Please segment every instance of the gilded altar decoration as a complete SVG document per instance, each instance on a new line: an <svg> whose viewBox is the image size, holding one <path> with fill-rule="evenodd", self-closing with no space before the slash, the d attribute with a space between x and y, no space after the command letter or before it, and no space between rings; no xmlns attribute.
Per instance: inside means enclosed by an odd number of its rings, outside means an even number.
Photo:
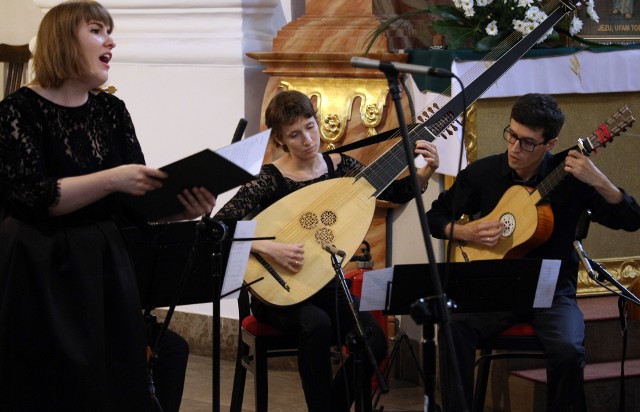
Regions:
<svg viewBox="0 0 640 412"><path fill-rule="evenodd" d="M344 128L339 116L335 114L326 114L321 120L321 131L323 135L327 137L327 140L334 140L338 138Z"/></svg>
<svg viewBox="0 0 640 412"><path fill-rule="evenodd" d="M628 288L636 279L640 279L640 258L636 257L624 257L620 258L614 258L596 259L605 269L609 273L624 286ZM578 291L580 296L592 295L609 294L609 292L601 286L594 280L589 277L585 269L581 266L578 276ZM614 289L616 288L607 283L609 285Z"/></svg>
<svg viewBox="0 0 640 412"><path fill-rule="evenodd" d="M380 125L384 112L384 108L388 92L388 84L386 79L344 78L308 78L288 78L280 81L280 87L289 90L296 90L316 99L316 104L322 140L327 143L329 149L335 148L345 137L348 123L351 119L354 102L359 99L359 109L360 121L367 129L368 137L377 134L376 128Z"/></svg>

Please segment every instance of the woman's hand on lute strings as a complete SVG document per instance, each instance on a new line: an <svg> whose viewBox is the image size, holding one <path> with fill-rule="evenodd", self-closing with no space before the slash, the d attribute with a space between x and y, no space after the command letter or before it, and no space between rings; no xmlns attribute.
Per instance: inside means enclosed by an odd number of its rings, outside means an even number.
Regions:
<svg viewBox="0 0 640 412"><path fill-rule="evenodd" d="M263 240L259 241L254 241L252 245L252 251L268 256L272 259L279 265L294 273L296 273L300 271L304 264L304 244L281 243L269 240Z"/></svg>

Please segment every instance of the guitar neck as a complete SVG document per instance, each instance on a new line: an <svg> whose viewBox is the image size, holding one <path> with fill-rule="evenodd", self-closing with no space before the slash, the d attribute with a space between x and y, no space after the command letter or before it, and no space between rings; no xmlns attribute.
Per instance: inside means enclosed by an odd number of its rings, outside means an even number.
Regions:
<svg viewBox="0 0 640 412"><path fill-rule="evenodd" d="M568 174L564 169L564 162L555 168L536 188L535 192L540 198L535 200L536 204L547 197Z"/></svg>
<svg viewBox="0 0 640 412"><path fill-rule="evenodd" d="M578 139L578 144L577 149L587 156L598 148L603 147L615 137L632 125L636 121L632 113L628 106L626 104L603 123L589 136L583 139ZM536 200L536 203L547 197L550 193L568 174L564 168L564 162L562 162L537 186L535 192L539 193L540 199Z"/></svg>

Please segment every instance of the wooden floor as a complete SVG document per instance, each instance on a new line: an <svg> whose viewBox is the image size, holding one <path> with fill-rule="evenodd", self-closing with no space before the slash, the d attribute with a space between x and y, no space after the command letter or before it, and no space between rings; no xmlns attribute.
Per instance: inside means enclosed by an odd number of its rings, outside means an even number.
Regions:
<svg viewBox="0 0 640 412"><path fill-rule="evenodd" d="M212 363L210 357L191 355L189 359L181 412L199 412L212 411ZM295 412L307 410L305 404L299 377L297 371L274 370L269 372L269 411ZM392 381L389 393L382 396L377 404L378 408L383 407L384 412L405 411L423 411L423 390L421 386L407 384L399 381ZM222 360L220 371L220 411L225 412L229 410L235 362L228 360ZM254 411L253 380L252 375L248 372L245 390L244 411Z"/></svg>

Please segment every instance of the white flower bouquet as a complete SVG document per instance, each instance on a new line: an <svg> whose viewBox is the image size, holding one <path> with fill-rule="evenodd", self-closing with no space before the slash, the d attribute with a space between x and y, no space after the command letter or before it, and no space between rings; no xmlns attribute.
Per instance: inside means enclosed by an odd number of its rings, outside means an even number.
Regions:
<svg viewBox="0 0 640 412"><path fill-rule="evenodd" d="M543 8L551 0L453 0L451 4L431 5L427 7L410 11L388 19L384 22L372 33L369 48L377 37L387 29L399 23L406 23L419 16L429 13L437 18L432 21L433 29L436 33L444 36L447 47L451 49L472 48L478 51L487 51L492 49L507 37L516 32L526 36L548 17ZM594 46L598 45L578 37L584 23L574 13L570 13L540 39L539 43L558 45L561 33L575 41ZM599 18L595 10L594 0L587 0L582 2L582 7L586 7L586 16L598 23Z"/></svg>
<svg viewBox="0 0 640 412"><path fill-rule="evenodd" d="M455 49L463 47L473 47L477 50L490 50L501 41L515 31L525 36L535 29L538 25L549 16L543 11L544 1L520 0L453 0L453 5L438 5L427 8L429 12L441 17L433 23L435 31L446 37L448 47ZM562 32L575 39L582 28L583 23L577 16L573 15L564 20L553 30L548 32L540 39L539 43L558 37L558 32ZM597 22L599 18L594 8L594 0L587 0L585 4L587 16Z"/></svg>

